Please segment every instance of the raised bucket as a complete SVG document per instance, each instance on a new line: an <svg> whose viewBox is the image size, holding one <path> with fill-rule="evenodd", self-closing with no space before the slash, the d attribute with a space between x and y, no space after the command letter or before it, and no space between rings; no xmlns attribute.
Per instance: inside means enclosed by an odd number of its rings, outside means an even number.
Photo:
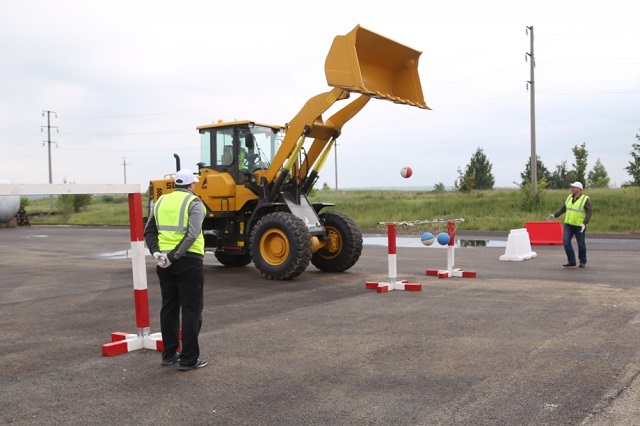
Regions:
<svg viewBox="0 0 640 426"><path fill-rule="evenodd" d="M325 72L328 85L341 88L350 92L358 92L375 98L390 100L396 103L405 104L425 109L429 109L424 100L418 69L418 63L420 52L357 25L352 31L345 35L335 37L325 62Z"/></svg>

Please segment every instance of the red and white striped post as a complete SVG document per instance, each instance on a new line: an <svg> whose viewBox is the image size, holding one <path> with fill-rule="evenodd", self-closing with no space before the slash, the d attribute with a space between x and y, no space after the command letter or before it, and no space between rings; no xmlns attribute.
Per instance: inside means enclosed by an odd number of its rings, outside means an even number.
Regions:
<svg viewBox="0 0 640 426"><path fill-rule="evenodd" d="M420 291L422 288L421 284L412 283L408 283L408 280L397 281L396 243L396 224L388 224L387 228L388 240L388 260L389 282L366 282L365 285L367 289L374 289L379 293L383 293L394 290Z"/></svg>
<svg viewBox="0 0 640 426"><path fill-rule="evenodd" d="M131 334L120 332L115 332L111 334L112 342L102 346L102 355L107 356L116 355L130 351L143 348L158 350L163 350L161 333L150 334L149 308L146 277L145 254L142 221L142 204L139 185L115 184L6 184L0 183L0 195L44 195L75 194L128 194L130 221L135 310L137 330L137 334Z"/></svg>
<svg viewBox="0 0 640 426"><path fill-rule="evenodd" d="M143 232L143 222L141 193L128 193L130 225L132 261L135 311L137 333L133 334L121 332L111 332L111 343L102 345L102 355L107 356L112 356L144 348L162 351L163 347L161 333L150 334L150 324L145 255L145 248Z"/></svg>
<svg viewBox="0 0 640 426"><path fill-rule="evenodd" d="M476 278L476 271L464 271L460 268L454 269L455 261L455 229L456 227L455 222L451 221L447 223L447 233L449 237L449 242L447 246L447 270L426 269L426 276L436 276L439 278L457 277L470 278Z"/></svg>

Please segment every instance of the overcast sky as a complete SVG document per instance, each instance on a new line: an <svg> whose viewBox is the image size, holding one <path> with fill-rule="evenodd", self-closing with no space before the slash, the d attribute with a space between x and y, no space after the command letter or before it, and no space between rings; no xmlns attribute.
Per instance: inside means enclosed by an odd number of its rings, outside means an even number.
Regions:
<svg viewBox="0 0 640 426"><path fill-rule="evenodd" d="M15 183L49 183L46 119L42 111L51 110L53 183L124 183L140 184L143 191L150 180L175 171L174 153L181 155L183 167L197 168L200 141L196 126L219 120L246 119L282 125L293 118L309 98L330 89L326 84L323 64L334 36L348 33L357 24L422 52L419 70L428 111L374 99L343 128L338 147L338 186L344 188L452 185L478 148L482 148L492 165L497 187L515 187L531 153L529 65L524 59L531 45L524 28L534 26L537 155L551 172L563 161L572 169L574 145L587 144L589 171L599 158L616 188L630 178L626 172L636 134L640 133L640 3L636 0L545 1L409 0L362 1L136 0L3 0L0 22L0 178ZM321 172L319 183L335 187L335 164L333 155ZM413 167L413 177L404 181L398 172L404 164Z"/></svg>

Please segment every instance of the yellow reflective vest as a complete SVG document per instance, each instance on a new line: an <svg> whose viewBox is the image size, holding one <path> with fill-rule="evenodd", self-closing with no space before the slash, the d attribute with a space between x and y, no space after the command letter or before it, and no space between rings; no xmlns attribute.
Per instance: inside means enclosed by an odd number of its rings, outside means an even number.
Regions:
<svg viewBox="0 0 640 426"><path fill-rule="evenodd" d="M586 215L585 205L589 197L583 194L577 199L573 202L573 195L568 196L565 202L566 209L565 216L565 223L570 225L579 226L583 224L585 219Z"/></svg>
<svg viewBox="0 0 640 426"><path fill-rule="evenodd" d="M162 252L167 252L173 250L180 242L188 231L188 221L189 217L188 212L190 204L199 197L188 191L174 191L174 192L161 196L154 206L154 214L158 230L158 241L159 247ZM204 255L204 238L201 230L195 241L187 251L202 255Z"/></svg>

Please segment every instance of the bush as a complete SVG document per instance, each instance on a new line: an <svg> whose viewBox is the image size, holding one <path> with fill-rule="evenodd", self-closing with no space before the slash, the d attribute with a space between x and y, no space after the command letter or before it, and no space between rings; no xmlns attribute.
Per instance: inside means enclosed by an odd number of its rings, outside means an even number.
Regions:
<svg viewBox="0 0 640 426"><path fill-rule="evenodd" d="M538 189L537 193L533 194L532 189L532 184L528 181L520 185L520 200L521 198L520 206L523 211L528 212L536 212L540 211L544 200L545 190L548 184L545 178L538 181Z"/></svg>
<svg viewBox="0 0 640 426"><path fill-rule="evenodd" d="M108 204L122 204L128 202L127 197L125 196L103 195L105 196L100 197L103 203Z"/></svg>
<svg viewBox="0 0 640 426"><path fill-rule="evenodd" d="M67 223L71 217L74 211L74 195L68 194L60 195L56 200L56 209L58 213L61 216L63 223Z"/></svg>
<svg viewBox="0 0 640 426"><path fill-rule="evenodd" d="M77 213L81 212L84 207L91 205L92 201L92 195L88 194L76 194L72 196L73 198L73 210L76 214Z"/></svg>

